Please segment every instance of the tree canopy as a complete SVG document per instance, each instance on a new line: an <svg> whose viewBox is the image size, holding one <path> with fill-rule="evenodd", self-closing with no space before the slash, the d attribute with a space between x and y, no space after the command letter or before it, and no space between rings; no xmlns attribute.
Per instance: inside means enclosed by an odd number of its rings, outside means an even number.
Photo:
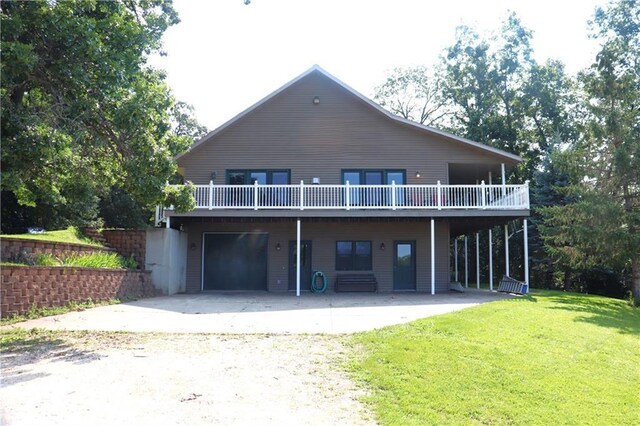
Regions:
<svg viewBox="0 0 640 426"><path fill-rule="evenodd" d="M514 13L508 15L496 33L484 35L467 26L458 27L454 44L445 49L440 62L433 70L423 67L392 71L386 82L377 89L376 98L394 113L416 120L416 96L406 98L407 87L420 87L427 80L429 87L438 89L439 113L432 124L469 138L523 156L524 162L512 176L513 181L532 180L532 211L530 235L534 279L551 281L537 284L553 286L558 277L566 289L571 287L572 278L597 275L593 271L605 271L608 276L617 275L620 288L632 289L634 298L640 300L640 104L640 6L636 0L616 0L596 10L591 25L592 35L602 46L591 66L574 77L567 75L562 62L554 59L540 64L532 58L531 33Z"/></svg>
<svg viewBox="0 0 640 426"><path fill-rule="evenodd" d="M147 64L148 55L161 53L161 37L167 28L180 22L170 0L96 1L12 1L0 1L2 30L1 36L2 68L0 96L3 107L1 126L2 138L2 154L3 230L7 212L24 216L42 226L55 227L71 223L79 224L95 220L99 198L107 196L113 187L120 188L141 206L149 206L161 200L163 184L176 170L171 158L186 149L201 130L188 108L176 102L165 82L165 75Z"/></svg>
<svg viewBox="0 0 640 426"><path fill-rule="evenodd" d="M634 0L623 0L610 4L606 9L598 8L592 22L593 36L601 41L601 47L592 66L579 75L587 114L581 138L567 149L569 156L565 168L578 178L564 190L573 195L573 202L545 208L545 238L548 250L557 259L575 268L608 267L631 272L633 298L640 302L640 111L638 107L640 100L640 5Z"/></svg>

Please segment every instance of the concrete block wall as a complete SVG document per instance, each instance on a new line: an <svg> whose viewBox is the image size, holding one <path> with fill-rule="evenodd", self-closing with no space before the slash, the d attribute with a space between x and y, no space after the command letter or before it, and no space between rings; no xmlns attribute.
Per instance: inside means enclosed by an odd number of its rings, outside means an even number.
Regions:
<svg viewBox="0 0 640 426"><path fill-rule="evenodd" d="M28 254L50 254L56 257L66 257L75 254L88 254L102 252L113 252L113 249L96 247L88 245L43 241L29 240L2 236L0 240L1 261L10 261L14 260L24 252Z"/></svg>
<svg viewBox="0 0 640 426"><path fill-rule="evenodd" d="M60 267L49 267L3 266L0 272L1 283L0 288L0 314L2 318L25 313L33 306L40 308L63 306L71 301L81 302L89 299L96 301L117 298L135 299L154 296L156 292L151 282L151 272L145 271Z"/></svg>
<svg viewBox="0 0 640 426"><path fill-rule="evenodd" d="M133 255L138 264L138 269L144 269L145 265L146 251L146 230L114 229L104 229L102 234L107 244L118 252L122 257L129 257Z"/></svg>

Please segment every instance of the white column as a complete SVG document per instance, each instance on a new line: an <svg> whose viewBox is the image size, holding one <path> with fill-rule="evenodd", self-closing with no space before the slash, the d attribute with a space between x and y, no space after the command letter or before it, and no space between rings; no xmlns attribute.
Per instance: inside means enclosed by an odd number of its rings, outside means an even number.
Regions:
<svg viewBox="0 0 640 426"><path fill-rule="evenodd" d="M503 163L501 163L501 175L502 193L502 197L505 197L506 195L506 175L505 164Z"/></svg>
<svg viewBox="0 0 640 426"><path fill-rule="evenodd" d="M493 290L493 263L492 244L492 231L493 230L489 229L489 286L490 290Z"/></svg>
<svg viewBox="0 0 640 426"><path fill-rule="evenodd" d="M301 221L298 217L297 222L297 239L296 262L296 296L300 296L301 274L300 258L301 254Z"/></svg>
<svg viewBox="0 0 640 426"><path fill-rule="evenodd" d="M169 229L170 227L170 216L167 216L166 219L166 228Z"/></svg>
<svg viewBox="0 0 640 426"><path fill-rule="evenodd" d="M510 277L509 258L509 240L508 229L508 225L504 225L505 251L505 274Z"/></svg>
<svg viewBox="0 0 640 426"><path fill-rule="evenodd" d="M430 242L431 244L431 294L435 296L435 222L432 217L431 222Z"/></svg>
<svg viewBox="0 0 640 426"><path fill-rule="evenodd" d="M481 288L480 287L480 252L479 237L479 233L476 233L476 279L477 289Z"/></svg>
<svg viewBox="0 0 640 426"><path fill-rule="evenodd" d="M529 287L529 267L528 246L528 231L527 227L528 223L527 219L523 219L524 247L524 276L525 282Z"/></svg>
<svg viewBox="0 0 640 426"><path fill-rule="evenodd" d="M454 274L456 283L459 282L458 273L458 249L457 238L455 238L454 241L454 268L455 272Z"/></svg>
<svg viewBox="0 0 640 426"><path fill-rule="evenodd" d="M468 239L466 235L465 234L464 241L464 250L465 270L465 287L469 288L468 287L469 280L468 279Z"/></svg>

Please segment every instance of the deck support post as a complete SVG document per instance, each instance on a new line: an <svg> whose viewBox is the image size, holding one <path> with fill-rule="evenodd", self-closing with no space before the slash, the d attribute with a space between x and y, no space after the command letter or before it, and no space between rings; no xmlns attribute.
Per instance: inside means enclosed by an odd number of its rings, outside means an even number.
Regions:
<svg viewBox="0 0 640 426"><path fill-rule="evenodd" d="M524 218L523 222L524 244L524 280L528 288L529 286L529 265L528 242L528 220Z"/></svg>
<svg viewBox="0 0 640 426"><path fill-rule="evenodd" d="M464 251L465 271L465 287L468 288L469 281L468 278L468 239L466 234L464 237Z"/></svg>
<svg viewBox="0 0 640 426"><path fill-rule="evenodd" d="M492 292L493 289L493 263L492 242L492 229L489 229L489 287Z"/></svg>
<svg viewBox="0 0 640 426"><path fill-rule="evenodd" d="M504 229L505 251L505 274L506 276L510 276L509 254L509 242L508 225L504 225Z"/></svg>
<svg viewBox="0 0 640 426"><path fill-rule="evenodd" d="M480 287L480 251L479 238L479 234L477 231L476 236L476 284L478 290Z"/></svg>
<svg viewBox="0 0 640 426"><path fill-rule="evenodd" d="M458 237L454 238L454 267L455 273L454 271L455 281L456 283L459 282L458 271Z"/></svg>
<svg viewBox="0 0 640 426"><path fill-rule="evenodd" d="M301 251L301 221L298 217L297 222L297 237L296 244L297 242L296 259L296 296L300 297L301 273L300 261Z"/></svg>
<svg viewBox="0 0 640 426"><path fill-rule="evenodd" d="M431 272L431 294L435 296L435 237L435 221L432 217L430 223L431 227L430 238Z"/></svg>

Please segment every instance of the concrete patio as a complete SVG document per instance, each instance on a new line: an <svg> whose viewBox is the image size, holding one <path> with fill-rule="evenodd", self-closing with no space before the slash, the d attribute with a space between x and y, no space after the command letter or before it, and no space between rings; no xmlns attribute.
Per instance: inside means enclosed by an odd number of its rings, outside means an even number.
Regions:
<svg viewBox="0 0 640 426"><path fill-rule="evenodd" d="M232 293L207 292L193 295L180 295L157 297L32 320L16 324L17 327L62 330L83 330L180 333L241 333L312 334L321 333L334 334L358 332L411 321L421 318L450 312L476 305L513 296L487 291L469 290L465 293L449 293L436 295L409 293L377 294L344 293L316 294L304 294L300 297L290 294L236 292Z"/></svg>

